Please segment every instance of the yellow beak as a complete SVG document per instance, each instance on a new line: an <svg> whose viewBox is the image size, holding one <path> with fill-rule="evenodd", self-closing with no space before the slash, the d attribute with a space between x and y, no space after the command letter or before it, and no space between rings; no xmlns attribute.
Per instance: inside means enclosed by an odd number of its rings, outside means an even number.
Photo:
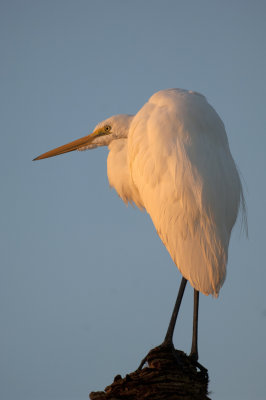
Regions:
<svg viewBox="0 0 266 400"><path fill-rule="evenodd" d="M97 135L100 133L96 131L92 133L79 139L73 141L62 146L56 148L45 153L44 153L37 157L32 160L34 161L47 158L52 157L73 151L90 144Z"/></svg>

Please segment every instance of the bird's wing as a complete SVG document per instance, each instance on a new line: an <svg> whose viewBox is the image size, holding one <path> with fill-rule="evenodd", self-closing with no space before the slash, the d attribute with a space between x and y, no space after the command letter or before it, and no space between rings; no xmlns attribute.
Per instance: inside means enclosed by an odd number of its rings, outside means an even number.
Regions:
<svg viewBox="0 0 266 400"><path fill-rule="evenodd" d="M169 90L155 93L136 115L131 125L128 140L128 160L133 181L138 190L145 208L150 215L160 237L183 276L190 281L192 286L206 295L211 294L217 296L225 278L228 248L231 230L237 217L241 195L241 185L238 173L231 155L224 126L220 118L202 95L179 90Z"/></svg>

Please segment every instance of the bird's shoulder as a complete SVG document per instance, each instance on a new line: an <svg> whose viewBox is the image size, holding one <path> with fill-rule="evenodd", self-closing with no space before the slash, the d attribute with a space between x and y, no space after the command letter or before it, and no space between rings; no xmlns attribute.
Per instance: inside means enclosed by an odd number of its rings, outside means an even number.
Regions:
<svg viewBox="0 0 266 400"><path fill-rule="evenodd" d="M184 89L177 88L173 88L171 89L167 89L161 90L155 93L149 98L148 102L152 104L154 104L160 106L170 105L172 103L184 103L193 101L193 100L198 102L199 101L206 102L206 100L205 96L198 92Z"/></svg>

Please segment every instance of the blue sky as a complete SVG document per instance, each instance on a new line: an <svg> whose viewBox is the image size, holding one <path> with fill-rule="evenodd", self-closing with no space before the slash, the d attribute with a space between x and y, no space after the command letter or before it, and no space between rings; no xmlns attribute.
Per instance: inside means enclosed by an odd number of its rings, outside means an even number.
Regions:
<svg viewBox="0 0 266 400"><path fill-rule="evenodd" d="M125 206L109 186L106 174L107 149L72 154L32 164L32 158L47 150L89 133L98 122L116 113L135 113L153 93L160 89L178 87L199 91L204 94L221 116L226 126L231 149L242 176L248 209L249 240L241 232L239 223L231 239L227 279L218 300L200 295L199 347L200 361L209 369L212 397L216 400L263 400L266 394L265 373L266 302L265 295L265 175L266 123L265 108L266 70L265 25L266 7L264 1L124 1L120 0L76 1L7 1L0 2L1 90L1 202L2 206L0 236L1 253L0 306L1 323L0 330L0 398L7 399L37 400L86 399L90 391L104 388L116 374L133 371L147 351L162 342L180 281L180 275L158 237L148 216L136 209ZM192 288L187 288L175 334L175 346L188 352L191 340L192 308Z"/></svg>

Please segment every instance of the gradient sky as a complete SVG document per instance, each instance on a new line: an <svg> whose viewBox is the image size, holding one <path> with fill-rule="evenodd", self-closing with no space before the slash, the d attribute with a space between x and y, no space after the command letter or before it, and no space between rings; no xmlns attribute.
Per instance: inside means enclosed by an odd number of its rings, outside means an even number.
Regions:
<svg viewBox="0 0 266 400"><path fill-rule="evenodd" d="M266 1L199 1L45 0L0 0L1 82L1 214L0 243L1 248L0 287L0 398L6 400L86 400L89 392L102 389L119 373L123 375L134 370L147 351L162 342L176 296L180 275L158 237L148 215L124 204L109 187L106 172L107 149L71 154L33 164L32 158L47 150L89 133L98 122L115 113L135 113L153 93L160 89L178 87L201 91L222 117L227 129L231 150L242 175L248 210L249 238L242 234L239 222L231 239L227 279L218 300L200 295L199 348L200 362L209 369L211 397L216 400L263 400L266 395L265 369L266 365L265 232L266 114L265 110L266 72ZM186 292L175 332L175 346L188 352L190 348L192 321L192 290L190 286Z"/></svg>

